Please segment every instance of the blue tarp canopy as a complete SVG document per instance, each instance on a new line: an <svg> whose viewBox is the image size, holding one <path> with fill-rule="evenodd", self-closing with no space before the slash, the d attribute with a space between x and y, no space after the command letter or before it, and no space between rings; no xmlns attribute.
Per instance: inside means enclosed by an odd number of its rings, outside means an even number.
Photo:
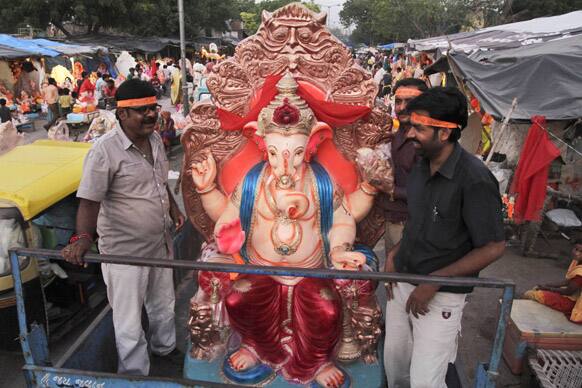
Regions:
<svg viewBox="0 0 582 388"><path fill-rule="evenodd" d="M50 49L45 48L35 43L31 40L17 38L9 35L4 34L0 34L0 45L2 45L10 48L27 52L31 55L44 56L55 57L62 54L60 52Z"/></svg>
<svg viewBox="0 0 582 388"><path fill-rule="evenodd" d="M92 54L101 49L106 50L105 48L73 44L69 44L43 39L26 39L18 38L5 34L0 34L0 45L7 49L16 50L25 54L16 57L31 56L37 56L56 57L60 55Z"/></svg>
<svg viewBox="0 0 582 388"><path fill-rule="evenodd" d="M406 46L402 43L390 43L388 44L378 45L377 48L381 50L388 50Z"/></svg>
<svg viewBox="0 0 582 388"><path fill-rule="evenodd" d="M25 58L33 54L30 53L32 52L11 48L13 47L3 46L5 45L0 45L0 58L10 59L21 58Z"/></svg>

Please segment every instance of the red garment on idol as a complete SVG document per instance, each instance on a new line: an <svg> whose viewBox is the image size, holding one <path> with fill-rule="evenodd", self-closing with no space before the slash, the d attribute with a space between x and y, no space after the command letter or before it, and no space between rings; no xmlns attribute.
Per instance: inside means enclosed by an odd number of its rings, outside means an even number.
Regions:
<svg viewBox="0 0 582 388"><path fill-rule="evenodd" d="M305 101L313 111L318 120L322 121L333 127L351 124L370 113L371 109L366 106L356 106L326 101L316 95L322 92L301 81L296 94ZM217 113L221 123L221 128L228 131L232 131L241 130L247 123L257 120L260 111L270 103L274 99L278 92L276 88L276 83L283 77L280 75L271 75L266 78L262 88L255 99L251 104L251 109L244 118L232 112L221 109L217 109Z"/></svg>
<svg viewBox="0 0 582 388"><path fill-rule="evenodd" d="M80 94L84 92L91 93L92 93L95 91L95 87L93 83L87 78L85 78L79 87L79 89L78 93Z"/></svg>
<svg viewBox="0 0 582 388"><path fill-rule="evenodd" d="M341 323L341 301L332 280L305 278L295 286L286 286L267 276L243 275L233 285L229 294L224 301L232 327L241 334L243 346L247 347L263 362L281 372L286 379L302 384L306 384L313 379L318 370L330 362L333 350L340 337Z"/></svg>
<svg viewBox="0 0 582 388"><path fill-rule="evenodd" d="M525 221L539 221L541 218L541 213L546 194L546 187L549 167L552 161L560 155L560 150L549 140L548 135L545 129L546 123L544 116L533 116L531 119L532 123L522 150L510 191L517 194L517 200L515 204L515 220L519 223Z"/></svg>

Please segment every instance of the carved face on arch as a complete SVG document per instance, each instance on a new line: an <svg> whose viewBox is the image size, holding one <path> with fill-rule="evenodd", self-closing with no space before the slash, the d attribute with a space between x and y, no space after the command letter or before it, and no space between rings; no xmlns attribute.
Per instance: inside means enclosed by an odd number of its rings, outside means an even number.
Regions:
<svg viewBox="0 0 582 388"><path fill-rule="evenodd" d="M284 134L276 132L265 134L264 140L267 160L277 181L282 183L284 187L287 180L291 183L298 179L298 174L301 170L301 167L305 161L305 156L308 140L308 136L301 133Z"/></svg>
<svg viewBox="0 0 582 388"><path fill-rule="evenodd" d="M321 50L322 40L322 35L331 35L324 28L326 21L326 14L322 13L315 15L310 14L310 12L300 7L287 7L284 9L279 10L276 16L266 11L262 12L262 21L265 27L262 32L265 36L265 42L271 50L286 52L292 54L308 54Z"/></svg>

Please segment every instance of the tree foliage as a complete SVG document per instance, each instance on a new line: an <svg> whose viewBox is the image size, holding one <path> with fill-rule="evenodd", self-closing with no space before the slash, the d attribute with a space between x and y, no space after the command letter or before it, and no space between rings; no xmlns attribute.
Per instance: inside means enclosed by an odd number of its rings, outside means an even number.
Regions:
<svg viewBox="0 0 582 388"><path fill-rule="evenodd" d="M340 18L344 26L355 26L352 38L355 42L363 42L369 44L373 44L393 42L405 42L410 38L417 39L448 34L510 22L530 19L535 17L556 15L582 8L582 0L347 0L340 14Z"/></svg>
<svg viewBox="0 0 582 388"><path fill-rule="evenodd" d="M511 22L528 20L534 18L548 16L558 15L582 9L582 0L511 0L506 2L504 11L506 22Z"/></svg>
<svg viewBox="0 0 582 388"><path fill-rule="evenodd" d="M0 9L0 32L14 32L16 28L29 25L35 28L45 29L50 22L67 35L66 21L86 26L88 33L96 33L110 27L118 31L131 33L143 36L176 36L179 32L177 0L21 0L7 2ZM193 37L201 34L208 34L211 28L223 32L226 28L225 21L239 17L235 0L184 0L185 26L187 37Z"/></svg>
<svg viewBox="0 0 582 388"><path fill-rule="evenodd" d="M297 0L265 0L260 2L256 2L252 0L238 0L238 8L240 17L244 25L244 30L247 35L251 35L256 32L261 23L261 14L263 10L271 12L292 2L297 2ZM300 2L305 6L315 12L320 12L320 7L313 0Z"/></svg>

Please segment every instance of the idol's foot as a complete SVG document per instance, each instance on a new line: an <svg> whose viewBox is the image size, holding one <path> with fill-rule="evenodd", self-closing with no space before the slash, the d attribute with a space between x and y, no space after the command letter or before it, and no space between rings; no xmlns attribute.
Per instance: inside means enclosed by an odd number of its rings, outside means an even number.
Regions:
<svg viewBox="0 0 582 388"><path fill-rule="evenodd" d="M258 360L256 356L251 352L247 349L241 348L232 354L229 359L229 363L233 369L237 371L241 371L249 369L253 367L258 364Z"/></svg>
<svg viewBox="0 0 582 388"><path fill-rule="evenodd" d="M339 368L332 364L324 368L316 375L315 380L321 387L338 388L342 387L345 381L345 377L343 373Z"/></svg>

